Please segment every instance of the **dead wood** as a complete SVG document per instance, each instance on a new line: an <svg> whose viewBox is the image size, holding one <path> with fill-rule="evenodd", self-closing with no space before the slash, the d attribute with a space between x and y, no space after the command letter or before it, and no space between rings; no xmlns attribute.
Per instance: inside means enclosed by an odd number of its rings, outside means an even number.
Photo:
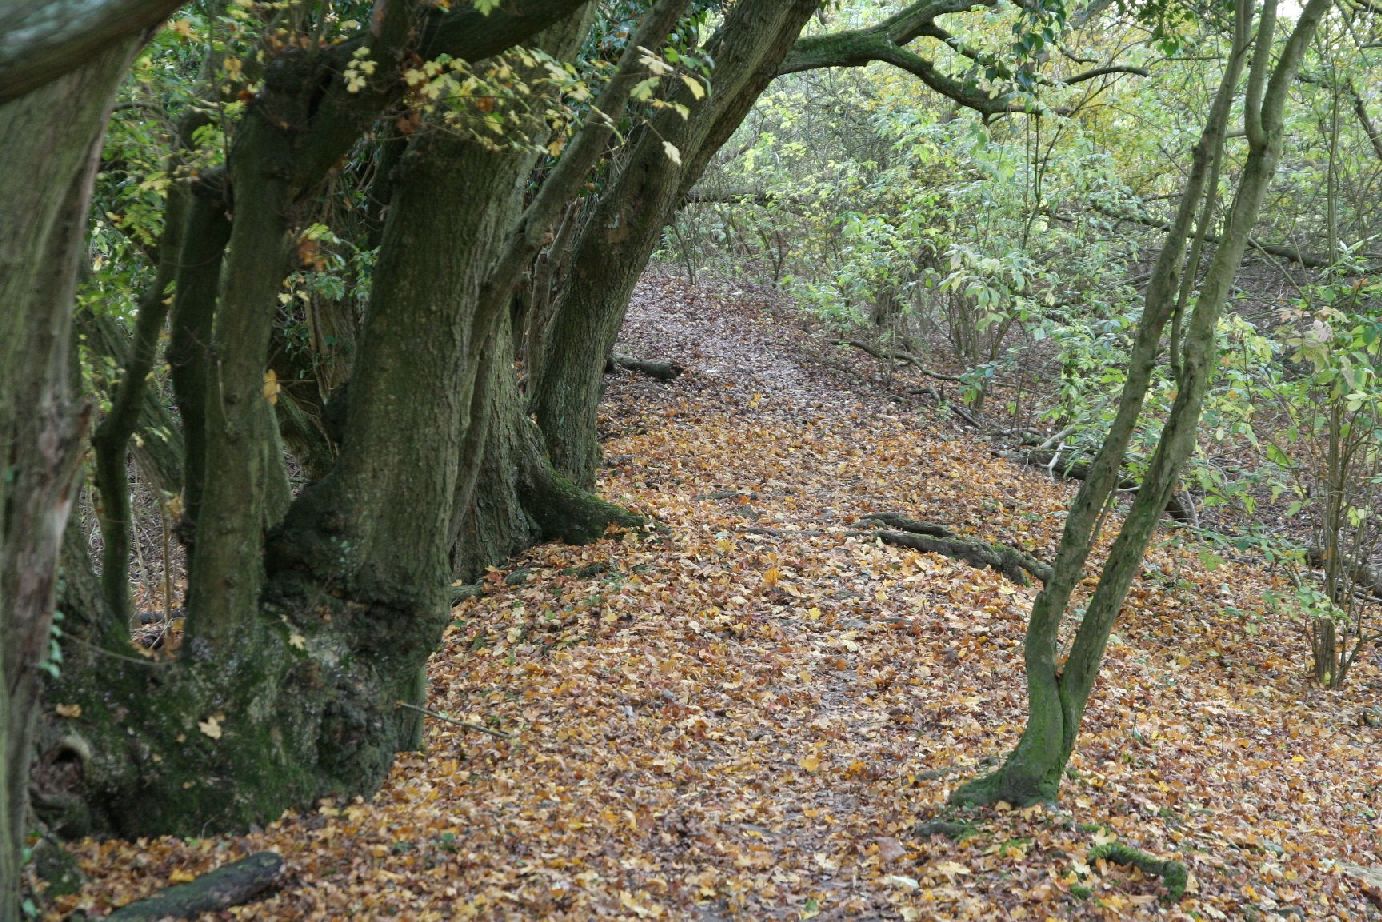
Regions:
<svg viewBox="0 0 1382 922"><path fill-rule="evenodd" d="M965 562L977 567L987 567L995 570L1022 587L1028 584L1027 573L1044 582L1050 578L1052 569L1026 553L1005 545L958 537L942 538L924 534L886 530L878 530L872 534L886 543L929 553L935 553Z"/></svg>
<svg viewBox="0 0 1382 922"><path fill-rule="evenodd" d="M620 368L636 372L665 382L674 380L684 372L684 367L674 362L643 360L625 356L613 355L608 361L606 368L607 373Z"/></svg>
<svg viewBox="0 0 1382 922"><path fill-rule="evenodd" d="M1039 467L1048 471L1053 478L1085 481L1089 473L1090 463L1088 456L1077 453L1036 449L1025 449L1014 452L1001 452L1000 456L1031 466ZM1191 516L1180 496L1173 493L1167 502L1165 512L1178 521L1189 521ZM1122 477L1118 484L1118 490L1136 493L1140 485L1134 478Z"/></svg>
<svg viewBox="0 0 1382 922"><path fill-rule="evenodd" d="M911 353L904 350L889 350L881 348L860 340L844 340L840 344L851 346L867 353L880 361L891 361L912 366L920 373L928 377L938 380L957 383L964 383L964 377L937 372L926 367L918 357Z"/></svg>
<svg viewBox="0 0 1382 922"><path fill-rule="evenodd" d="M207 913L217 912L253 901L279 886L283 878L284 864L282 857L274 852L259 852L248 857L216 869L188 883L172 886L147 899L138 901L115 911L107 918L121 922L132 920L191 919Z"/></svg>

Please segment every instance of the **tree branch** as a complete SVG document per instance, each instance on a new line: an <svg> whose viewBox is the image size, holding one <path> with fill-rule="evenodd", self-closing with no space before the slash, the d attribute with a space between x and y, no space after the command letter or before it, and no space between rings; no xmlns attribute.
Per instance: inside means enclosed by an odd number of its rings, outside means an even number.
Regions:
<svg viewBox="0 0 1382 922"><path fill-rule="evenodd" d="M0 15L0 104L22 96L88 62L91 57L118 40L154 27L183 4L184 0L48 0L37 4L25 4Z"/></svg>
<svg viewBox="0 0 1382 922"><path fill-rule="evenodd" d="M418 4L404 0L377 0L371 26L353 39L326 51L319 78L305 87L309 94L324 86L320 99L313 101L311 120L296 143L293 185L299 192L312 187L386 108L402 98L405 88L402 77L404 57L412 50L428 59L443 54L462 60L477 61L518 45L579 9L587 0L507 0L486 16L478 11L474 3L467 3L447 13L431 12L419 30L413 27ZM360 48L369 48L370 59L378 63L378 70L368 85L353 92L341 75L353 54Z"/></svg>
<svg viewBox="0 0 1382 922"><path fill-rule="evenodd" d="M1251 237L1248 242L1249 248L1296 263L1304 268L1315 269L1325 268L1333 264L1327 257L1306 253L1293 246L1263 242ZM1169 230L1169 224L1151 217L1135 215L1118 212L1100 205L1094 204L1091 209L1116 220L1126 221L1162 231ZM1363 253L1362 256L1371 262L1382 262L1382 253ZM1209 243L1217 244L1221 242L1221 238L1213 233L1205 233L1204 240Z"/></svg>
<svg viewBox="0 0 1382 922"><path fill-rule="evenodd" d="M1063 79L1058 82L1068 85L1073 85L1102 76L1114 74L1130 74L1145 77L1150 76L1150 71L1146 68L1137 66L1117 64L1104 65Z"/></svg>
<svg viewBox="0 0 1382 922"><path fill-rule="evenodd" d="M924 34L934 37L944 33L933 22L939 15L992 5L991 0L942 0L938 2L923 0L871 27L799 39L777 71L781 75L831 67L860 67L879 60L907 71L922 80L928 87L966 107L985 114L1025 111L1025 106L997 97L940 72L933 63L903 46Z"/></svg>
<svg viewBox="0 0 1382 922"><path fill-rule="evenodd" d="M941 72L932 61L905 47L914 40L923 37L933 38L944 43L957 53L978 62L980 55L963 47L960 41L934 22L939 15L995 5L991 0L923 0L871 27L800 39L779 69L778 75L831 67L858 67L877 61L891 64L916 76L937 93L982 114L1026 112L1030 104L1008 98L1007 94L996 96ZM1109 64L1063 79L1041 81L1055 85L1072 85L1106 75L1124 73L1149 76L1145 68L1119 64Z"/></svg>

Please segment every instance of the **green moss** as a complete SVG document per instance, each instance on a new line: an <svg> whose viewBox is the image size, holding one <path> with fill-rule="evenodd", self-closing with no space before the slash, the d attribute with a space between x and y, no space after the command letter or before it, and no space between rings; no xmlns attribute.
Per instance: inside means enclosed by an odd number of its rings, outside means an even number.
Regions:
<svg viewBox="0 0 1382 922"><path fill-rule="evenodd" d="M913 830L913 835L920 837L926 837L934 835L942 835L956 842L960 842L978 835L981 829L975 824L966 820L937 819L918 824Z"/></svg>
<svg viewBox="0 0 1382 922"><path fill-rule="evenodd" d="M575 544L590 543L604 536L611 525L627 528L636 528L644 525L644 519L614 504L607 502L577 486L573 481L554 471L548 471L534 491L536 495L525 501L525 507L536 521L542 537L547 540L561 540Z"/></svg>
<svg viewBox="0 0 1382 922"><path fill-rule="evenodd" d="M1161 878L1166 889L1168 900L1173 902L1181 900L1188 883L1188 871L1183 863L1169 859L1159 859L1137 848L1116 841L1096 846L1089 851L1088 858L1090 862L1100 860L1138 868L1147 874Z"/></svg>

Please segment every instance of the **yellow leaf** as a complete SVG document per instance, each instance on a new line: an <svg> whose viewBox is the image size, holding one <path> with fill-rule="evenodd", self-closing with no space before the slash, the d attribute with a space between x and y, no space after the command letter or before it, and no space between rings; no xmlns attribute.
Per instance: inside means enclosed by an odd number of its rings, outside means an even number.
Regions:
<svg viewBox="0 0 1382 922"><path fill-rule="evenodd" d="M264 373L263 394L264 398L272 405L275 405L281 389L277 377L276 373L273 369L269 369Z"/></svg>
<svg viewBox="0 0 1382 922"><path fill-rule="evenodd" d="M813 773L819 771L821 764L818 754L812 752L799 760L798 764L808 772Z"/></svg>
<svg viewBox="0 0 1382 922"><path fill-rule="evenodd" d="M697 101L704 97L705 93L704 87L696 78L684 74L680 77Z"/></svg>
<svg viewBox="0 0 1382 922"><path fill-rule="evenodd" d="M662 916L664 911L662 906L648 901L645 893L640 892L639 896L644 898L644 902L640 903L633 894L627 891L620 891L620 902L622 906L631 911L640 918L658 918Z"/></svg>
<svg viewBox="0 0 1382 922"><path fill-rule="evenodd" d="M774 566L764 572L763 579L764 584L770 587L777 585L780 579L780 570Z"/></svg>
<svg viewBox="0 0 1382 922"><path fill-rule="evenodd" d="M682 164L681 153L679 149L670 142L663 140L663 148L666 155L673 163L679 166Z"/></svg>
<svg viewBox="0 0 1382 922"><path fill-rule="evenodd" d="M80 705L76 704L60 704L55 707L55 710L58 715L65 718L79 718L82 713L82 709Z"/></svg>
<svg viewBox="0 0 1382 922"><path fill-rule="evenodd" d="M930 869L949 877L968 874L972 873L969 868L955 861L940 861L931 865Z"/></svg>
<svg viewBox="0 0 1382 922"><path fill-rule="evenodd" d="M209 716L207 719L198 723L198 727L203 734L213 739L220 739L222 735L221 723L224 719L224 714L215 714Z"/></svg>
<svg viewBox="0 0 1382 922"><path fill-rule="evenodd" d="M196 875L184 869L177 869L172 872L169 878L170 882L174 884L188 883L196 879Z"/></svg>

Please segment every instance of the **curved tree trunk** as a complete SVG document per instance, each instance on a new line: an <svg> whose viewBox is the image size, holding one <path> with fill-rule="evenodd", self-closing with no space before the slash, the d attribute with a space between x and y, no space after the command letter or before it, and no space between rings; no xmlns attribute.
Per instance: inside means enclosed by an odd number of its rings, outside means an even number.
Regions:
<svg viewBox="0 0 1382 922"><path fill-rule="evenodd" d="M282 454L263 382L274 303L292 236L296 194L283 178L295 109L275 101L271 86L231 158L235 208L213 328L214 360L206 377L204 490L195 533L187 637L177 660L145 662L114 647L74 642L69 672L56 687L57 701L82 708L64 727L83 736L84 761L88 826L129 835L239 828L323 796L369 793L381 782L396 752L419 741L423 668L447 620L454 534L469 529L486 553L506 552L533 535L599 534L617 511L574 490L544 467L534 429L517 397L506 308L514 271L588 172L591 159L568 155L604 150L605 122L593 119L572 142L533 204L523 208L523 184L533 168L535 146L497 152L439 131L417 133L396 172L366 324L346 401L341 454L327 477L305 489L277 525L271 498ZM599 104L616 115L640 65L637 46L658 47L680 12L684 0L661 0L643 22ZM575 52L591 19L581 13L552 28L540 41L558 58ZM515 523L501 536L494 518L458 516L456 503L468 497L503 498ZM497 442L509 448L491 461L518 474L505 492L476 485L472 470Z"/></svg>
<svg viewBox="0 0 1382 922"><path fill-rule="evenodd" d="M546 336L541 375L529 397L554 468L582 488L593 486L599 455L596 418L606 360L618 335L631 294L681 196L697 179L716 150L727 140L774 76L807 19L819 4L816 0L744 0L733 7L706 49L716 62L713 95L698 103L687 93L682 101L691 109L687 120L668 110L642 135L621 171L604 192L576 245L569 284L558 300ZM678 148L679 162L668 157L664 141Z"/></svg>

